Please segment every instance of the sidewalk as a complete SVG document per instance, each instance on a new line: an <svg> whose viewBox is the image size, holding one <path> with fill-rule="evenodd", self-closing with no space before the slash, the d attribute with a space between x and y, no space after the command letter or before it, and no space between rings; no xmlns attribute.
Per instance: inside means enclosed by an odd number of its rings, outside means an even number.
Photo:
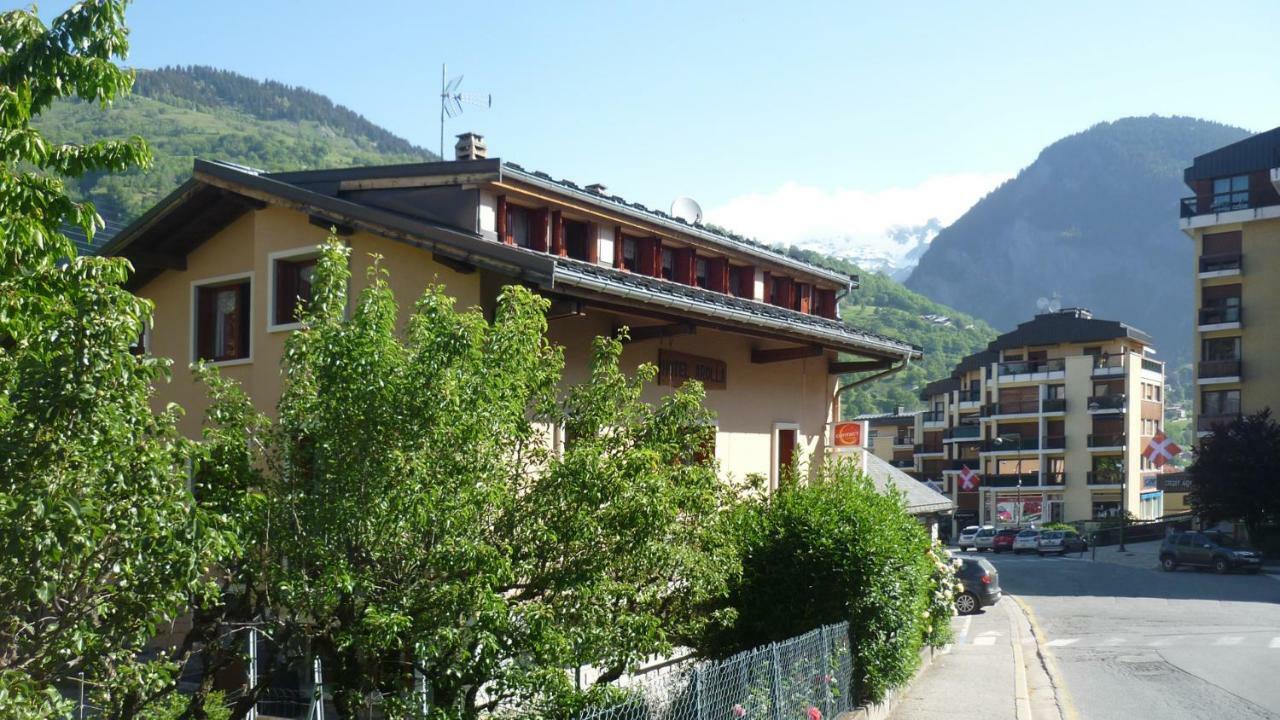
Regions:
<svg viewBox="0 0 1280 720"><path fill-rule="evenodd" d="M942 652L904 696L890 717L896 720L936 719L1011 720L1047 720L1061 717L1052 685L1036 651L1036 643L1028 622L1014 599L1007 596L981 614L954 618L955 639L950 647Z"/></svg>
<svg viewBox="0 0 1280 720"><path fill-rule="evenodd" d="M1159 556L1162 541L1126 542L1126 552L1120 552L1117 546L1100 546L1085 553L1084 558L1096 561L1136 568L1156 570L1160 569ZM1280 579L1280 564L1268 559L1263 565L1261 573Z"/></svg>

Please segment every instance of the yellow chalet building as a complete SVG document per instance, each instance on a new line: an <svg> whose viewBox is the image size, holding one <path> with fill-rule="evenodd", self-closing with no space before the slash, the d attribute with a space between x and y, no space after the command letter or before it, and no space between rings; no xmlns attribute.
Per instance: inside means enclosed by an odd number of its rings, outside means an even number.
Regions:
<svg viewBox="0 0 1280 720"><path fill-rule="evenodd" d="M204 392L187 368L197 360L211 361L242 385L262 410L273 413L281 391L280 360L298 302L308 297L317 249L333 226L352 249L354 294L361 290L370 253L382 255L401 308L410 308L428 282L442 282L461 309L477 307L491 313L501 287L516 282L532 287L550 299L549 336L565 349L565 382L586 380L592 338L631 328L622 361L627 370L646 362L658 364L661 375L648 400L654 401L688 378L698 378L707 388L707 404L718 416L714 454L726 476L764 475L773 487L797 451L816 458L829 449L838 389L848 373L889 374L921 356L920 349L902 341L849 327L839 318L838 299L857 288L857 279L800 261L737 236L628 202L598 185L581 186L487 156L481 136L459 135L456 161L269 174L230 164L196 160L192 177L112 240L103 252L129 258L136 269L130 287L156 304L154 324L143 339L151 353L175 360L174 380L159 389L160 401L176 401L188 410L182 431L195 436L205 405Z"/></svg>

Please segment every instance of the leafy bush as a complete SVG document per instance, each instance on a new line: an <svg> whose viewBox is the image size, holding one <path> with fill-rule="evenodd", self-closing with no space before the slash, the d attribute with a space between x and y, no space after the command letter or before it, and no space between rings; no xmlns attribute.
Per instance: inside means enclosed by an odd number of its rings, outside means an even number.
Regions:
<svg viewBox="0 0 1280 720"><path fill-rule="evenodd" d="M179 720L188 708L188 696L174 692L165 696L163 700L151 704L136 716L137 720ZM207 720L231 720L231 709L226 703L223 693L215 691L208 695L204 704L203 709Z"/></svg>
<svg viewBox="0 0 1280 720"><path fill-rule="evenodd" d="M955 600L963 588L957 576L959 560L953 558L945 544L935 540L929 551L929 557L932 562L931 581L932 585L927 613L925 643L932 647L940 647L951 641L953 635L951 621L954 614Z"/></svg>
<svg viewBox="0 0 1280 720"><path fill-rule="evenodd" d="M900 496L881 493L851 462L844 460L823 464L810 484L785 486L766 501L742 506L736 524L741 549L742 573L730 588L728 602L735 616L730 626L708 637L701 651L720 656L797 635L821 625L849 620L854 664L854 694L859 701L878 700L890 689L907 681L915 671L923 643L945 643L954 593L945 555L933 554L926 530L906 511Z"/></svg>

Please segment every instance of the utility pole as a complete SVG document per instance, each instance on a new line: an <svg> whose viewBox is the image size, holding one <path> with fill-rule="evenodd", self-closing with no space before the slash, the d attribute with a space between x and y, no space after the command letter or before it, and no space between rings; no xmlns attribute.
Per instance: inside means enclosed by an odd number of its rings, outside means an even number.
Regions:
<svg viewBox="0 0 1280 720"><path fill-rule="evenodd" d="M1127 521L1127 478L1128 474L1127 461L1127 449L1129 437L1127 432L1122 435L1121 491L1121 511L1120 516L1118 552L1126 552L1125 541L1125 532ZM1129 412L1124 413L1126 427L1129 422ZM1126 405L1128 401L1127 394L1125 400Z"/></svg>

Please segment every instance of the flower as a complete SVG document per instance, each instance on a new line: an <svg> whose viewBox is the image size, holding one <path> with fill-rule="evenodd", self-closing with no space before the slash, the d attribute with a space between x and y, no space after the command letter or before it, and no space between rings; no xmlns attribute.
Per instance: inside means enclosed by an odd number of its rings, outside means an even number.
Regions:
<svg viewBox="0 0 1280 720"><path fill-rule="evenodd" d="M810 706L807 712L808 720L822 720L822 714L820 710L813 706Z"/></svg>
<svg viewBox="0 0 1280 720"><path fill-rule="evenodd" d="M737 703L732 706L732 711L734 716L738 718L744 717L746 713L746 709L742 704Z"/></svg>

